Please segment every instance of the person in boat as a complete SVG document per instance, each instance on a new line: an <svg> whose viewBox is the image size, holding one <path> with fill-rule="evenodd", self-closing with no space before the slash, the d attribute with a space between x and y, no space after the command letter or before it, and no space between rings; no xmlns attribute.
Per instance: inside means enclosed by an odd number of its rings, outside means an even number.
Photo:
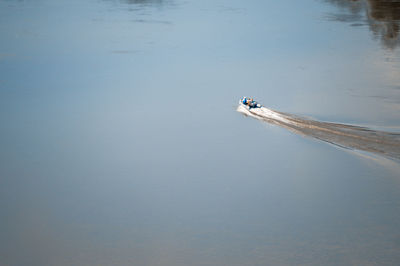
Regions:
<svg viewBox="0 0 400 266"><path fill-rule="evenodd" d="M242 100L242 103L250 108L256 108L260 106L257 104L258 103L254 101L253 98L249 98L249 99L246 97L245 96Z"/></svg>

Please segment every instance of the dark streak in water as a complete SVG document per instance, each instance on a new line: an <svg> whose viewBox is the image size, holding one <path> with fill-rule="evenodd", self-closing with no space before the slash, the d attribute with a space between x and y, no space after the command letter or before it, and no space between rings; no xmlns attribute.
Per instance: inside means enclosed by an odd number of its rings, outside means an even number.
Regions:
<svg viewBox="0 0 400 266"><path fill-rule="evenodd" d="M137 19L133 19L135 20L131 20L131 22L140 23L157 24L171 25L173 23L169 21L159 20L153 20Z"/></svg>
<svg viewBox="0 0 400 266"><path fill-rule="evenodd" d="M326 19L330 21L348 22L354 22L361 21L362 19L362 17L358 15L350 14L341 14L331 13L326 15Z"/></svg>
<svg viewBox="0 0 400 266"><path fill-rule="evenodd" d="M349 26L356 27L364 26L367 24L358 23L354 23Z"/></svg>
<svg viewBox="0 0 400 266"><path fill-rule="evenodd" d="M264 107L260 109L253 109L250 111L240 105L237 110L247 116L251 116L260 120L283 127L297 134L321 140L343 148L360 150L370 152L394 159L400 159L400 133L396 133L373 130L366 127L327 122L322 122L286 113L278 112Z"/></svg>

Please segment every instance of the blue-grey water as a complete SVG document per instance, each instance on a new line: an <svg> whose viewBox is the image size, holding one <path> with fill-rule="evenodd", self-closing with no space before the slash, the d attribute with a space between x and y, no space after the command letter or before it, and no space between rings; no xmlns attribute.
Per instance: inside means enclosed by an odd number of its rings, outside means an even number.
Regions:
<svg viewBox="0 0 400 266"><path fill-rule="evenodd" d="M400 162L369 151L342 148L296 134L283 128L246 118L235 111L240 96L252 96L269 108L317 120L364 127L383 132L400 133L400 5L398 1L307 0L303 1L173 0L42 0L32 1L0 0L0 265L281 265L400 265Z"/></svg>

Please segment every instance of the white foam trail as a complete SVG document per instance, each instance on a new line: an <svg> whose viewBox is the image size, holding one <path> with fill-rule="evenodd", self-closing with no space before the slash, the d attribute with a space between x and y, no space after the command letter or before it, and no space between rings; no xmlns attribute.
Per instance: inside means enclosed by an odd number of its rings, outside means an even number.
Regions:
<svg viewBox="0 0 400 266"><path fill-rule="evenodd" d="M374 130L364 127L336 123L322 122L293 115L276 111L265 107L250 109L242 104L239 104L237 111L243 114L257 119L263 121L283 127L297 134L318 139L344 148L370 152L394 159L400 160L400 134Z"/></svg>
<svg viewBox="0 0 400 266"><path fill-rule="evenodd" d="M240 104L238 107L237 111L238 111L246 115L251 116L258 119L262 118L263 119L271 119L277 121L282 121L280 122L291 124L292 122L287 119L281 114L277 112L267 108L266 107L256 108L250 110L246 107Z"/></svg>

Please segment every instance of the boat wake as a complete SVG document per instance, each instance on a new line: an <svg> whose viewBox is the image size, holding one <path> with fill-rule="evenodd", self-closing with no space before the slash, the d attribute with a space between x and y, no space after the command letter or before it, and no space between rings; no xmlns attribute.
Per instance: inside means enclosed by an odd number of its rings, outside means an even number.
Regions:
<svg viewBox="0 0 400 266"><path fill-rule="evenodd" d="M327 122L322 122L272 110L265 107L250 109L242 104L239 104L237 111L243 114L257 119L263 121L280 126L300 135L313 138L339 146L343 148L364 151L373 153L390 158L400 160L400 133L395 133L373 130L365 127Z"/></svg>

